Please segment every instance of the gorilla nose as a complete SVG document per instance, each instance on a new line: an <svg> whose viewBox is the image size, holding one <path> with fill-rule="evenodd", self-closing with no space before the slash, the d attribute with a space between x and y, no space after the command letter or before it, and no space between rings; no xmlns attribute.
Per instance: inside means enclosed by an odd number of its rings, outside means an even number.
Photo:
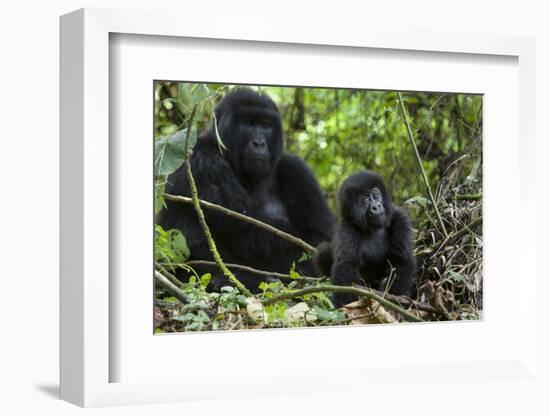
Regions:
<svg viewBox="0 0 550 416"><path fill-rule="evenodd" d="M253 146L257 149L262 149L266 147L266 143L265 140L261 139L254 139L252 143L253 143Z"/></svg>
<svg viewBox="0 0 550 416"><path fill-rule="evenodd" d="M380 213L382 210L382 205L379 203L375 203L371 205L370 209L372 214L376 215Z"/></svg>

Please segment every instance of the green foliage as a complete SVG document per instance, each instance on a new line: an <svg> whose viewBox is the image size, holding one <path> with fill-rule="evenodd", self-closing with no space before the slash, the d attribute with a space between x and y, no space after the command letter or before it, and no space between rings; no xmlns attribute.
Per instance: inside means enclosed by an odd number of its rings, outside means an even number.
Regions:
<svg viewBox="0 0 550 416"><path fill-rule="evenodd" d="M193 109L195 108L194 126L190 131L188 149L190 155L197 139L197 133L205 129L213 115L213 111L216 101L226 90L228 86L220 85L195 84L171 82L155 82L155 89L155 214L165 205L163 195L166 176L178 169L184 163L185 145L185 140L187 133L187 122ZM220 149L224 148L222 140L218 135Z"/></svg>
<svg viewBox="0 0 550 416"><path fill-rule="evenodd" d="M240 293L237 289L231 286L225 286L221 288L221 293L219 299L219 305L226 310L232 311L236 310L240 307L245 307L247 303L246 301L246 297Z"/></svg>
<svg viewBox="0 0 550 416"><path fill-rule="evenodd" d="M185 140L187 133L187 129L182 129L169 136L163 137L155 141L155 172L156 176L163 176L168 175L178 169L183 164L185 148ZM196 142L197 138L196 128L192 128L189 137L189 149L192 149Z"/></svg>
<svg viewBox="0 0 550 416"><path fill-rule="evenodd" d="M194 124L199 132L203 131L210 124L213 110L216 102L228 89L228 85L214 84L203 84L168 82L164 82L160 81L155 83L155 139L165 136L169 136L180 130L186 126L186 122L194 106L197 107Z"/></svg>
<svg viewBox="0 0 550 416"><path fill-rule="evenodd" d="M202 310L197 310L199 311L186 313L171 319L184 323L184 329L187 331L199 331L203 329L204 325L210 322L210 318L206 312Z"/></svg>
<svg viewBox="0 0 550 416"><path fill-rule="evenodd" d="M328 324L328 325L332 324L336 322L340 322L346 318L346 316L344 312L340 310L331 308L328 309L318 305L315 305L313 308L318 318L324 323Z"/></svg>
<svg viewBox="0 0 550 416"><path fill-rule="evenodd" d="M172 263L176 264L183 263L186 261L190 254L186 239L180 230L173 229L166 231L159 225L155 225L155 261L162 263Z"/></svg>
<svg viewBox="0 0 550 416"><path fill-rule="evenodd" d="M160 211L165 205L164 197L163 196L165 187L165 183L166 183L164 179L160 179L155 181L155 215L159 213Z"/></svg>
<svg viewBox="0 0 550 416"><path fill-rule="evenodd" d="M267 315L267 322L270 324L275 324L284 325L286 318L285 312L288 308L288 304L284 301L280 301L273 304L269 305L265 307L265 311Z"/></svg>
<svg viewBox="0 0 550 416"><path fill-rule="evenodd" d="M292 263L291 270L290 268L289 274L292 279L299 279L301 277L299 273L295 271L295 263Z"/></svg>
<svg viewBox="0 0 550 416"><path fill-rule="evenodd" d="M262 89L279 104L283 118L287 150L303 157L312 168L334 207L334 195L342 180L357 170L366 169L375 170L383 176L396 203L401 205L408 199L425 194L413 151L408 142L405 127L399 111L396 92L379 91L266 87ZM467 172L481 152L481 109L482 97L474 95L423 93L406 93L403 98L412 119L415 136L430 182L437 185L446 168L455 159L466 154L464 172ZM420 211L413 206L413 214L420 215Z"/></svg>

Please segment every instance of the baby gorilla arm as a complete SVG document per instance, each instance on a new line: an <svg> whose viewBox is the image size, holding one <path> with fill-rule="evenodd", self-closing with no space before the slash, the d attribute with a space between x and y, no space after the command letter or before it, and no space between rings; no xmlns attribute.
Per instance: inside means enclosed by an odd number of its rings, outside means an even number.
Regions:
<svg viewBox="0 0 550 416"><path fill-rule="evenodd" d="M389 292L398 295L410 296L412 287L413 277L416 270L416 263L413 251L413 245L411 237L411 225L408 216L401 209L396 208L392 217L392 220L388 230L390 241L390 251L388 259L395 270L395 278Z"/></svg>
<svg viewBox="0 0 550 416"><path fill-rule="evenodd" d="M359 277L359 270L360 264L359 249L361 240L361 236L357 229L346 221L343 221L337 233L334 245L334 262L331 269L331 282L336 285L349 286L353 284ZM338 307L349 303L356 299L354 295L343 293L334 293L333 298L334 305Z"/></svg>

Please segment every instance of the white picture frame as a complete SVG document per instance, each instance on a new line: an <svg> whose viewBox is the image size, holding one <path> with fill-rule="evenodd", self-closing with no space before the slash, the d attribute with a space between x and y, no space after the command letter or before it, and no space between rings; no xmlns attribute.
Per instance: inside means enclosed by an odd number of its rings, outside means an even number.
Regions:
<svg viewBox="0 0 550 416"><path fill-rule="evenodd" d="M310 393L358 388L362 384L391 384L396 378L404 381L397 388L408 388L407 384L429 383L435 379L448 380L442 373L453 374L453 379L474 383L501 379L521 381L535 377L536 321L525 318L536 315L535 291L536 275L533 245L535 240L536 218L528 208L532 202L534 182L528 180L535 172L535 43L533 38L516 36L463 33L443 33L353 28L329 35L320 27L304 32L289 27L282 31L275 25L264 24L239 33L234 32L234 22L217 21L206 29L201 23L177 14L94 9L83 9L61 17L61 340L61 398L84 407L277 394ZM334 49L410 51L469 55L474 62L477 56L505 56L517 59L519 93L517 141L519 145L517 189L512 190L519 203L514 207L522 224L517 230L518 246L514 248L514 263L510 275L516 283L518 270L522 270L522 285L509 294L515 307L510 316L523 324L514 326L509 338L514 348L505 348L494 360L419 362L413 367L400 361L394 368L385 363L377 367L371 362L353 369L345 365L325 370L326 379L314 373L291 376L290 381L287 373L264 370L266 378L259 382L246 376L247 369L236 379L234 374L217 373L218 383L212 383L198 373L164 380L114 381L111 369L120 358L112 348L112 312L118 308L113 302L110 272L109 230L113 225L110 213L110 172L114 172L109 148L110 126L110 35L117 34L275 43L283 50L293 45L311 46L330 45ZM418 330L406 325L396 334L397 326L378 330L397 338L420 334ZM245 341L259 348L273 336L268 331L259 332ZM229 337L235 345L245 342L244 333L230 334L196 334L207 340L219 335ZM306 330L291 330L299 343L313 336ZM366 333L362 327L346 338L362 340ZM205 373L220 367L213 364L205 364ZM481 331L474 321L471 331ZM170 337L162 337L164 344L171 343ZM489 318L482 325L496 325ZM250 375L263 374L250 368ZM415 377L408 377L413 370Z"/></svg>

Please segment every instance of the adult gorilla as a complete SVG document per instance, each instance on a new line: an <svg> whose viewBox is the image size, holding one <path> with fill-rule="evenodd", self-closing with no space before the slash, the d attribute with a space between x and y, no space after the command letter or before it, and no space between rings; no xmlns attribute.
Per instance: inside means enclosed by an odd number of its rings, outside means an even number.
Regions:
<svg viewBox="0 0 550 416"><path fill-rule="evenodd" d="M214 124L199 138L191 156L191 167L197 186L200 198L258 219L303 239L313 246L330 239L333 227L333 218L317 182L308 166L300 158L283 152L283 138L281 120L277 107L270 98L248 89L238 89L228 94L215 109L218 131L227 150L219 150ZM270 233L245 222L205 208L206 220L211 230L219 251L225 262L245 265L263 270L288 273L292 263L300 258L302 251L299 247ZM165 229L178 228L184 233L191 251L191 260L213 260L193 207L181 203L166 201L166 208L159 213L158 223ZM184 165L167 178L166 193L178 195L191 196ZM240 280L252 291L257 291L261 276L239 271L235 271ZM216 267L198 268L199 273L210 272L213 276L213 290L228 283Z"/></svg>

